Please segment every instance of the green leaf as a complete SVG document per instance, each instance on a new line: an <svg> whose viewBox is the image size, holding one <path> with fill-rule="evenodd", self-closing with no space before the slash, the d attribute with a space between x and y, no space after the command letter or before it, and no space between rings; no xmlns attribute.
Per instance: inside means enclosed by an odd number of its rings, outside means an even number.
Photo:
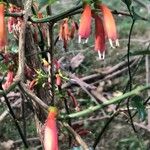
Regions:
<svg viewBox="0 0 150 150"><path fill-rule="evenodd" d="M8 66L4 63L0 63L0 68L1 72L5 73L8 68Z"/></svg>
<svg viewBox="0 0 150 150"><path fill-rule="evenodd" d="M132 3L132 1L130 0L122 0L127 6L128 9L131 15L131 11L130 7Z"/></svg>
<svg viewBox="0 0 150 150"><path fill-rule="evenodd" d="M140 119L144 120L145 119L147 114L145 108L144 104L143 106L143 101L142 97L138 96L134 96L132 99L132 106L137 108L138 114Z"/></svg>
<svg viewBox="0 0 150 150"><path fill-rule="evenodd" d="M132 3L132 1L130 0L122 0L127 6L129 9Z"/></svg>

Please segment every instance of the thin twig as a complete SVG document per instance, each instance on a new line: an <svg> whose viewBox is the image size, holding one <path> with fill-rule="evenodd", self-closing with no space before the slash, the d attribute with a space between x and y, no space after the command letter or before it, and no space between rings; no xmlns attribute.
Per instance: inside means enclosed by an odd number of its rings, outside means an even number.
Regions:
<svg viewBox="0 0 150 150"><path fill-rule="evenodd" d="M7 96L4 94L3 96L8 107L10 113L12 117L18 131L23 142L25 147L28 148L28 145L26 140L20 127L17 121L16 117L10 104L8 98L7 100Z"/></svg>
<svg viewBox="0 0 150 150"><path fill-rule="evenodd" d="M30 90L27 88L25 84L21 82L20 85L20 89L21 87L23 91L36 103L47 112L49 107L47 104L46 104L39 98Z"/></svg>
<svg viewBox="0 0 150 150"><path fill-rule="evenodd" d="M63 125L66 129L67 128L68 131L73 135L76 140L81 146L83 149L84 150L89 150L88 146L87 145L83 140L78 133L75 132L73 128L68 125L67 123L63 123Z"/></svg>
<svg viewBox="0 0 150 150"><path fill-rule="evenodd" d="M67 99L64 97L63 96L64 101L63 99L66 111L67 115L68 114L69 116L70 112L67 102ZM69 133L69 148L70 148L72 140L72 138ZM68 125L71 126L71 118L68 118Z"/></svg>
<svg viewBox="0 0 150 150"><path fill-rule="evenodd" d="M98 99L94 99L96 98L88 91L89 88L93 89L97 88L93 86L93 87L90 85L81 80L73 74L69 74L69 75L72 79L70 80L73 81L79 85L82 89L83 90L91 97L91 101L92 100L97 104L98 104L100 103L96 100Z"/></svg>
<svg viewBox="0 0 150 150"><path fill-rule="evenodd" d="M48 60L51 65L49 67L49 75L50 89L51 101L51 105L54 105L54 85L55 87L54 83L55 85L54 80L54 64L53 57L54 53L53 55L54 51L54 37L53 30L54 22L53 24L52 22L48 24L48 34L47 32L48 36ZM51 6L48 6L47 9L47 13L48 15L52 15L51 8Z"/></svg>
<svg viewBox="0 0 150 150"><path fill-rule="evenodd" d="M6 109L0 116L0 121L1 123L4 119L9 113L9 109ZM21 100L22 99L19 99L15 101L11 106L12 110L13 109L19 104L20 104Z"/></svg>
<svg viewBox="0 0 150 150"><path fill-rule="evenodd" d="M117 112L115 112L109 119L104 126L100 132L98 136L97 138L96 136L96 138L93 145L93 149L95 150L97 145L98 145L99 142L103 134L108 127L112 121L119 113Z"/></svg>
<svg viewBox="0 0 150 150"><path fill-rule="evenodd" d="M136 19L132 18L132 22L131 27L129 33L128 41L127 48L127 53L128 67L129 81L129 91L133 90L132 89L132 77L130 65L130 52L131 38L132 33L135 22L135 20ZM134 132L136 132L135 126L134 126L132 118L132 115L129 108L130 104L130 96L127 101L127 107L130 120L132 128L133 128Z"/></svg>

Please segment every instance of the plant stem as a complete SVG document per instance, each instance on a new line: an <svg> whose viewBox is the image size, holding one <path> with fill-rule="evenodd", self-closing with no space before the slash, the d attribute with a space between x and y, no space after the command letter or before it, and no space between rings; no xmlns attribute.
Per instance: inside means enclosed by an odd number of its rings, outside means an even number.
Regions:
<svg viewBox="0 0 150 150"><path fill-rule="evenodd" d="M102 103L104 104L95 105L97 106L92 106L88 108L85 110L78 112L67 115L60 115L59 117L60 119L75 118L83 116L85 116L94 112L100 109L109 105L114 104L126 99L127 98L131 96L139 94L140 92L145 90L150 89L150 85L145 85L147 86L140 86L133 90L124 94L121 96L116 97L109 100L109 101Z"/></svg>

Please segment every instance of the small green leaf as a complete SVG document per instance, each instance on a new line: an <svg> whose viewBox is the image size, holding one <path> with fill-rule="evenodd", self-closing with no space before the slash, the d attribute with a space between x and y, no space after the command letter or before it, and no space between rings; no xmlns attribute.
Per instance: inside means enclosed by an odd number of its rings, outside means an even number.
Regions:
<svg viewBox="0 0 150 150"><path fill-rule="evenodd" d="M131 6L132 2L131 0L122 0L127 6L129 8Z"/></svg>
<svg viewBox="0 0 150 150"><path fill-rule="evenodd" d="M142 97L138 96L134 96L132 99L132 106L137 108L138 114L140 119L144 120L145 119L147 114L144 106L143 103Z"/></svg>

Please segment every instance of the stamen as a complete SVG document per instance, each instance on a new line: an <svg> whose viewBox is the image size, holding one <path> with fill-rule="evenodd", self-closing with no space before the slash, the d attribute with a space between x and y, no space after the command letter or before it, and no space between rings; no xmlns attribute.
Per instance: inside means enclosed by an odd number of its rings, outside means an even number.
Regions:
<svg viewBox="0 0 150 150"><path fill-rule="evenodd" d="M115 42L116 42L116 47L119 47L120 46L119 41L117 38Z"/></svg>
<svg viewBox="0 0 150 150"><path fill-rule="evenodd" d="M84 40L83 39L83 44L87 43L88 42L88 38Z"/></svg>
<svg viewBox="0 0 150 150"><path fill-rule="evenodd" d="M86 44L88 41L88 37L85 41Z"/></svg>
<svg viewBox="0 0 150 150"><path fill-rule="evenodd" d="M109 41L111 48L113 48L114 50L115 46L114 48L113 43L111 39L109 37Z"/></svg>
<svg viewBox="0 0 150 150"><path fill-rule="evenodd" d="M101 54L99 50L98 51L98 55L100 60L101 60Z"/></svg>
<svg viewBox="0 0 150 150"><path fill-rule="evenodd" d="M105 52L103 52L101 53L99 49L98 51L98 55L100 60L104 60L105 56Z"/></svg>
<svg viewBox="0 0 150 150"><path fill-rule="evenodd" d="M81 36L79 36L78 41L78 43L81 43Z"/></svg>
<svg viewBox="0 0 150 150"><path fill-rule="evenodd" d="M103 61L105 58L105 50L102 55L103 55L103 59L102 57Z"/></svg>

